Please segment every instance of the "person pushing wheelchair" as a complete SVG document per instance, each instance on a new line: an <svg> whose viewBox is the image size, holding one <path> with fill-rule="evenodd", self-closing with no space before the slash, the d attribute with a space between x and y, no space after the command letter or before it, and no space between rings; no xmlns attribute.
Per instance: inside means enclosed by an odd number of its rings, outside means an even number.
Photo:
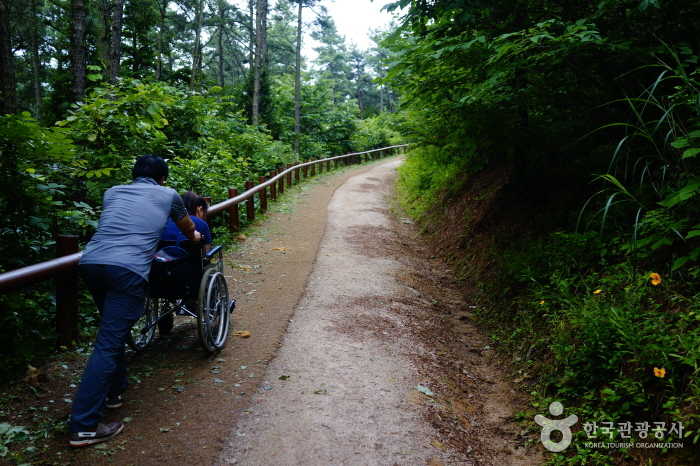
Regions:
<svg viewBox="0 0 700 466"><path fill-rule="evenodd" d="M198 242L202 239L176 190L163 186L168 174L168 166L161 157L146 154L137 159L132 171L133 183L115 186L104 192L103 209L96 232L85 248L80 263L80 271L100 313L101 320L94 347L73 400L69 426L70 434L69 446L82 447L108 440L121 432L125 426L121 422L101 423L103 408L116 408L122 405L122 395L128 385L125 358L125 345L130 329L144 312L146 289L152 259L168 218L172 219L180 231L190 240Z"/></svg>

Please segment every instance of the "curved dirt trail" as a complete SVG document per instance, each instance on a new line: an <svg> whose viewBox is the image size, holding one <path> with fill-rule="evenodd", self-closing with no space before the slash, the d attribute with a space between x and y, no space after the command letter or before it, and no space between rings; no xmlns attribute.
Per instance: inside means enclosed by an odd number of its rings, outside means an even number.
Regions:
<svg viewBox="0 0 700 466"><path fill-rule="evenodd" d="M405 325L395 308L411 290L396 279L402 264L383 252L381 235L372 234L392 228L387 203L398 161L394 160L351 178L336 191L328 207L328 221L312 273L279 352L267 369L265 383L255 395L247 413L233 430L220 460L221 464L268 465L372 465L449 463L470 464L464 457L435 448L431 443L439 435L423 419L416 397L425 396L414 390L421 380L411 360L421 348L411 333L394 331Z"/></svg>

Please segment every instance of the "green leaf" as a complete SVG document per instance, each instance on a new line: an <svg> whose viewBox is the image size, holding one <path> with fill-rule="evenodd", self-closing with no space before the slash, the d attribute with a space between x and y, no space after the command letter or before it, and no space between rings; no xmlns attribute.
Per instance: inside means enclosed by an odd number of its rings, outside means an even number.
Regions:
<svg viewBox="0 0 700 466"><path fill-rule="evenodd" d="M663 201L659 202L659 205L669 208L673 207L695 196L700 189L700 179L696 178L689 181L686 186L668 196Z"/></svg>
<svg viewBox="0 0 700 466"><path fill-rule="evenodd" d="M690 231L689 231L685 238L686 239L691 239L700 236L700 230L692 230Z"/></svg>
<svg viewBox="0 0 700 466"><path fill-rule="evenodd" d="M96 82L102 80L102 74L94 73L90 74L86 74L88 75L86 76L89 81Z"/></svg>
<svg viewBox="0 0 700 466"><path fill-rule="evenodd" d="M671 146L675 148L680 149L687 147L690 145L689 140L686 138L679 138L671 142Z"/></svg>
<svg viewBox="0 0 700 466"><path fill-rule="evenodd" d="M87 138L88 141L93 142L96 140L97 136L96 134L92 133L88 135Z"/></svg>
<svg viewBox="0 0 700 466"><path fill-rule="evenodd" d="M698 154L700 154L700 148L690 148L692 149L687 149L683 154L681 159L685 159L694 157Z"/></svg>

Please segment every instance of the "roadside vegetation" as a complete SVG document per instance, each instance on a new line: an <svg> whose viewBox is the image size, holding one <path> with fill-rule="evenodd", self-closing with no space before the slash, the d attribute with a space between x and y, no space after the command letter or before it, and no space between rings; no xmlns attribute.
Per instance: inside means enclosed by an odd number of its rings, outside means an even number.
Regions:
<svg viewBox="0 0 700 466"><path fill-rule="evenodd" d="M612 0L566 3L545 0L401 2L393 2L407 11L403 25L383 43L396 55L386 81L401 94L405 133L415 145L400 172L399 193L404 206L436 240L438 250L455 264L467 294L478 304L477 314L504 354L512 357L514 377L532 396L532 409L522 413L523 425L540 434L532 419L535 414L548 415L549 402L557 400L579 417L572 446L562 453L546 453L550 464L696 464L700 430L700 327L700 203L700 77L698 69L699 3L685 0ZM683 441L684 449L586 449L584 441L628 441L618 423L632 422L631 440ZM646 437L637 423L650 422Z"/></svg>

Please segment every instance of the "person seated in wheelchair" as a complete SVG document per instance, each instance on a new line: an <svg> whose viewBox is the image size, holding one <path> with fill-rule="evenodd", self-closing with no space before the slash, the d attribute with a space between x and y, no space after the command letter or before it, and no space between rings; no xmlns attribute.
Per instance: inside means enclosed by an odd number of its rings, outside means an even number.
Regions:
<svg viewBox="0 0 700 466"><path fill-rule="evenodd" d="M212 239L210 229L206 221L208 206L205 200L191 190L181 195L182 200L196 228L201 234L201 241L197 243L190 242L187 237L182 234L173 222L168 222L162 232L160 247L154 258L154 265L151 277L151 293L155 296L169 298L182 298L184 307L191 312L195 309L197 292L203 265L202 258L211 248ZM168 319L159 326L162 334L168 334L173 325L172 319ZM178 315L189 315L184 310L178 309Z"/></svg>
<svg viewBox="0 0 700 466"><path fill-rule="evenodd" d="M208 206L204 198L191 191L189 191L181 195L181 197L184 205L190 215L191 219L195 225L197 231L201 232L202 238L198 245L203 246L205 254L211 247L212 239L210 229L206 220L207 216ZM161 235L161 241L163 242L179 244L187 240L186 236L182 233L173 221L169 219Z"/></svg>

